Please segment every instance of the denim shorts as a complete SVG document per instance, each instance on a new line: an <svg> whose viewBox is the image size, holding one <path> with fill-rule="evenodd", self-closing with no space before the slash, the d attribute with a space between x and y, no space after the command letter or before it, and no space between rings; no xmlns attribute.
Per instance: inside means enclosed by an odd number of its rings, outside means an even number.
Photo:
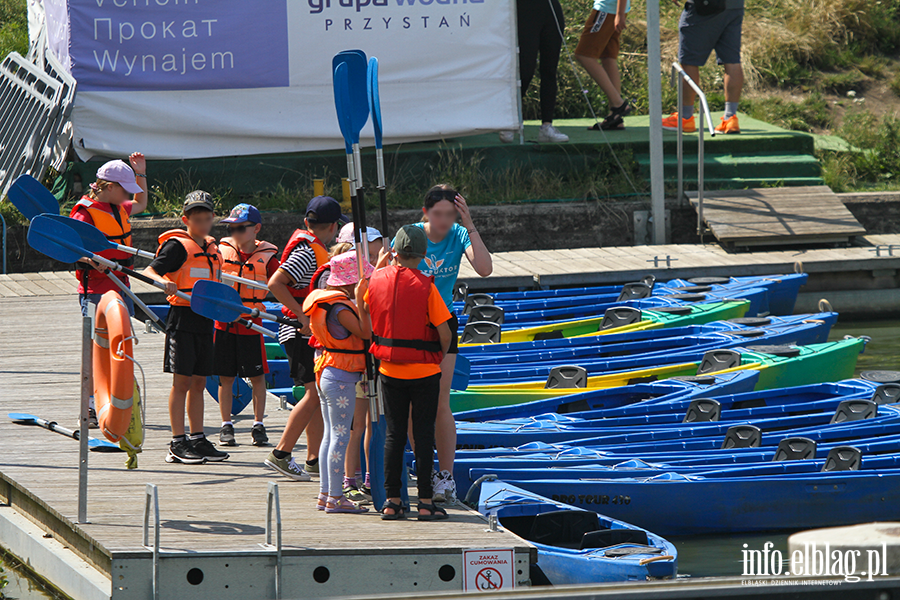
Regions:
<svg viewBox="0 0 900 600"><path fill-rule="evenodd" d="M79 294L79 300L81 308L82 316L87 316L87 304L90 302L96 305L100 302L103 294ZM134 304L131 298L127 296L122 297L122 295L120 294L131 317L133 317L135 313Z"/></svg>

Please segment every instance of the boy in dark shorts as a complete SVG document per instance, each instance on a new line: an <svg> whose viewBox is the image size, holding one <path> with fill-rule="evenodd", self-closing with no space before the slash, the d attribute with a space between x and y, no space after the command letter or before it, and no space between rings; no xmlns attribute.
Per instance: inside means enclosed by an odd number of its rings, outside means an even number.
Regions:
<svg viewBox="0 0 900 600"><path fill-rule="evenodd" d="M144 271L146 275L165 284L171 308L168 315L164 364L164 371L173 374L173 384L169 397L169 413L173 438L165 461L172 463L200 464L208 461L220 461L228 458L228 454L218 450L206 439L203 429L203 408L206 377L213 374L214 362L213 321L192 312L189 301L176 296L177 290L189 294L197 280L220 280L223 261L214 238L209 236L214 220L214 205L209 193L197 190L189 193L184 203L182 220L187 231L178 229L167 231L158 238L160 244L155 258ZM185 435L185 408L190 426L190 436Z"/></svg>
<svg viewBox="0 0 900 600"><path fill-rule="evenodd" d="M610 113L601 123L593 125L592 129L616 130L624 129L624 117L629 114L632 108L629 102L621 96L621 82L617 62L619 51L619 38L626 25L626 16L630 9L630 0L595 0L593 9L588 18L574 53L576 58L607 96L609 100Z"/></svg>
<svg viewBox="0 0 900 600"><path fill-rule="evenodd" d="M226 446L236 446L232 417L233 385L235 376L249 378L252 387L254 423L251 429L252 444L260 447L269 443L263 422L266 396L265 374L269 371L262 334L236 323L224 323L216 321L215 326L215 374L219 376L219 403L222 420L219 443ZM277 247L273 244L257 239L261 226L261 215L253 205L239 203L220 224L227 226L230 236L221 239L219 245L224 261L223 272L265 284L278 268ZM245 307L264 310L263 302L268 294L267 290L236 283L235 286ZM261 324L260 319L255 319L256 324Z"/></svg>
<svg viewBox="0 0 900 600"><path fill-rule="evenodd" d="M304 386L304 396L292 410L277 446L264 461L265 465L296 481L310 481L310 472L318 473L318 452L323 436L323 422L319 397L316 389L314 368L315 349L309 345L309 318L303 313L301 304L310 291L310 282L316 271L330 260L327 246L333 242L339 230L339 222L342 217L340 205L334 198L319 195L310 201L306 209L305 228L294 231L284 250L280 266L269 281L269 290L284 305L283 312L287 317L297 319L305 326L300 330L282 325L279 331L279 341L283 344L289 359L294 386ZM292 457L292 450L305 428L307 433L307 458L305 468L298 465Z"/></svg>

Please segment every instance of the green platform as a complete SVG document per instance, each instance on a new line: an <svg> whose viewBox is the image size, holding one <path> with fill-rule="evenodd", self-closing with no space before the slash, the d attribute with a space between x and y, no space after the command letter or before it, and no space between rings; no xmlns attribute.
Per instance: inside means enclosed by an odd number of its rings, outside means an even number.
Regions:
<svg viewBox="0 0 900 600"><path fill-rule="evenodd" d="M627 167L636 163L645 179L649 174L649 117L627 117L625 131L588 131L589 119L562 120L555 123L571 140L565 144L536 144L538 122L526 122L524 143L502 144L495 133L385 147L386 169L389 187L429 187L436 168L448 160L468 160L479 156L481 168L496 170L512 167L545 169L560 174L577 170L609 167L613 151ZM740 119L743 134L705 138L707 187L748 187L779 183L809 185L820 184L818 163L814 157L815 135L785 130L742 115ZM208 189L230 189L236 196L271 190L280 185L289 188L308 187L312 178L326 176L333 182L346 173L345 152L336 151L186 160L150 161L155 185L187 183ZM697 134L685 135L685 180L691 183L696 177ZM667 181L675 181L676 134L664 131ZM90 181L103 160L75 164L73 171ZM364 148L365 181L374 181L374 149ZM716 123L721 113L713 114Z"/></svg>

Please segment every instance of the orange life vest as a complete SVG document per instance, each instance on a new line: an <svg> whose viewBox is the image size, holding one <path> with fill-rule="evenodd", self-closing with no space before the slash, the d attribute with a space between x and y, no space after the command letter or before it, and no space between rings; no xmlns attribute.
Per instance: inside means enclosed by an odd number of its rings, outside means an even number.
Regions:
<svg viewBox="0 0 900 600"><path fill-rule="evenodd" d="M129 212L120 205L109 205L116 214L108 212L100 207L101 203L88 196L84 196L76 203L69 215L73 216L80 210L86 210L90 216L95 227L99 230L112 242L127 246L132 246L132 234ZM101 256L127 267L132 267L134 263L134 256L118 250L109 249L96 253ZM81 279L86 274L89 279L102 279L108 275L89 267L83 263L76 263L77 276ZM124 275L119 275L121 279L128 281Z"/></svg>
<svg viewBox="0 0 900 600"><path fill-rule="evenodd" d="M96 309L95 330L93 345L93 371L94 389L99 427L106 437L114 442L118 442L127 432L131 423L134 390L133 355L133 337L130 318L127 308L116 290L104 293Z"/></svg>
<svg viewBox="0 0 900 600"><path fill-rule="evenodd" d="M268 280L267 266L272 257L277 254L277 246L268 242L256 240L256 247L246 260L241 260L241 253L237 243L230 237L225 237L219 243L219 248L224 261L223 272L266 284ZM249 287L239 283L232 283L240 294L242 302L252 308L262 308L262 303L268 294L267 290Z"/></svg>
<svg viewBox="0 0 900 600"><path fill-rule="evenodd" d="M369 351L376 359L398 363L439 364L443 358L438 332L428 319L428 301L434 279L417 270L394 265L375 271L370 280L368 293L374 340Z"/></svg>
<svg viewBox="0 0 900 600"><path fill-rule="evenodd" d="M317 269L330 261L330 256L327 248L323 242L313 233L307 230L301 229L297 229L293 233L284 249L281 259L281 263L286 262L288 258L296 247L302 243L308 244L312 249L315 256ZM309 295L310 289L308 286L301 289L290 287L288 289L292 296L298 300L298 302ZM298 318L293 312L286 307L282 307L283 314L292 319Z"/></svg>
<svg viewBox="0 0 900 600"><path fill-rule="evenodd" d="M175 283L179 291L190 293L197 280L208 279L220 281L223 262L222 256L213 237L205 236L206 245L205 249L200 246L184 230L174 229L166 232L159 236L160 249L167 240L175 239L184 246L187 253L187 258L184 264L177 270L162 277L167 280ZM190 302L176 296L168 296L167 301L174 306L190 306Z"/></svg>
<svg viewBox="0 0 900 600"><path fill-rule="evenodd" d="M327 326L327 319L332 309L337 305L345 305L357 315L357 308L344 293L336 290L314 290L303 302L304 314L310 317L310 328L323 351L322 355L317 359L315 366L316 373L329 366L350 372L363 372L365 368L365 349L363 340L352 334L347 339L336 339L330 333Z"/></svg>

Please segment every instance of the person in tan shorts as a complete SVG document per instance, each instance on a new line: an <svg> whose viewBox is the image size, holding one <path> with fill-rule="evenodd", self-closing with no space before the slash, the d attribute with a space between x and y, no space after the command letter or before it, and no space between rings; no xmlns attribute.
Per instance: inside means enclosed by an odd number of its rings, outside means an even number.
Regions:
<svg viewBox="0 0 900 600"><path fill-rule="evenodd" d="M621 82L617 62L619 51L619 38L626 25L626 16L630 8L630 0L596 0L584 28L574 54L578 61L608 97L611 112L603 121L594 125L591 129L617 130L624 129L624 117L631 112L631 104L621 96Z"/></svg>

